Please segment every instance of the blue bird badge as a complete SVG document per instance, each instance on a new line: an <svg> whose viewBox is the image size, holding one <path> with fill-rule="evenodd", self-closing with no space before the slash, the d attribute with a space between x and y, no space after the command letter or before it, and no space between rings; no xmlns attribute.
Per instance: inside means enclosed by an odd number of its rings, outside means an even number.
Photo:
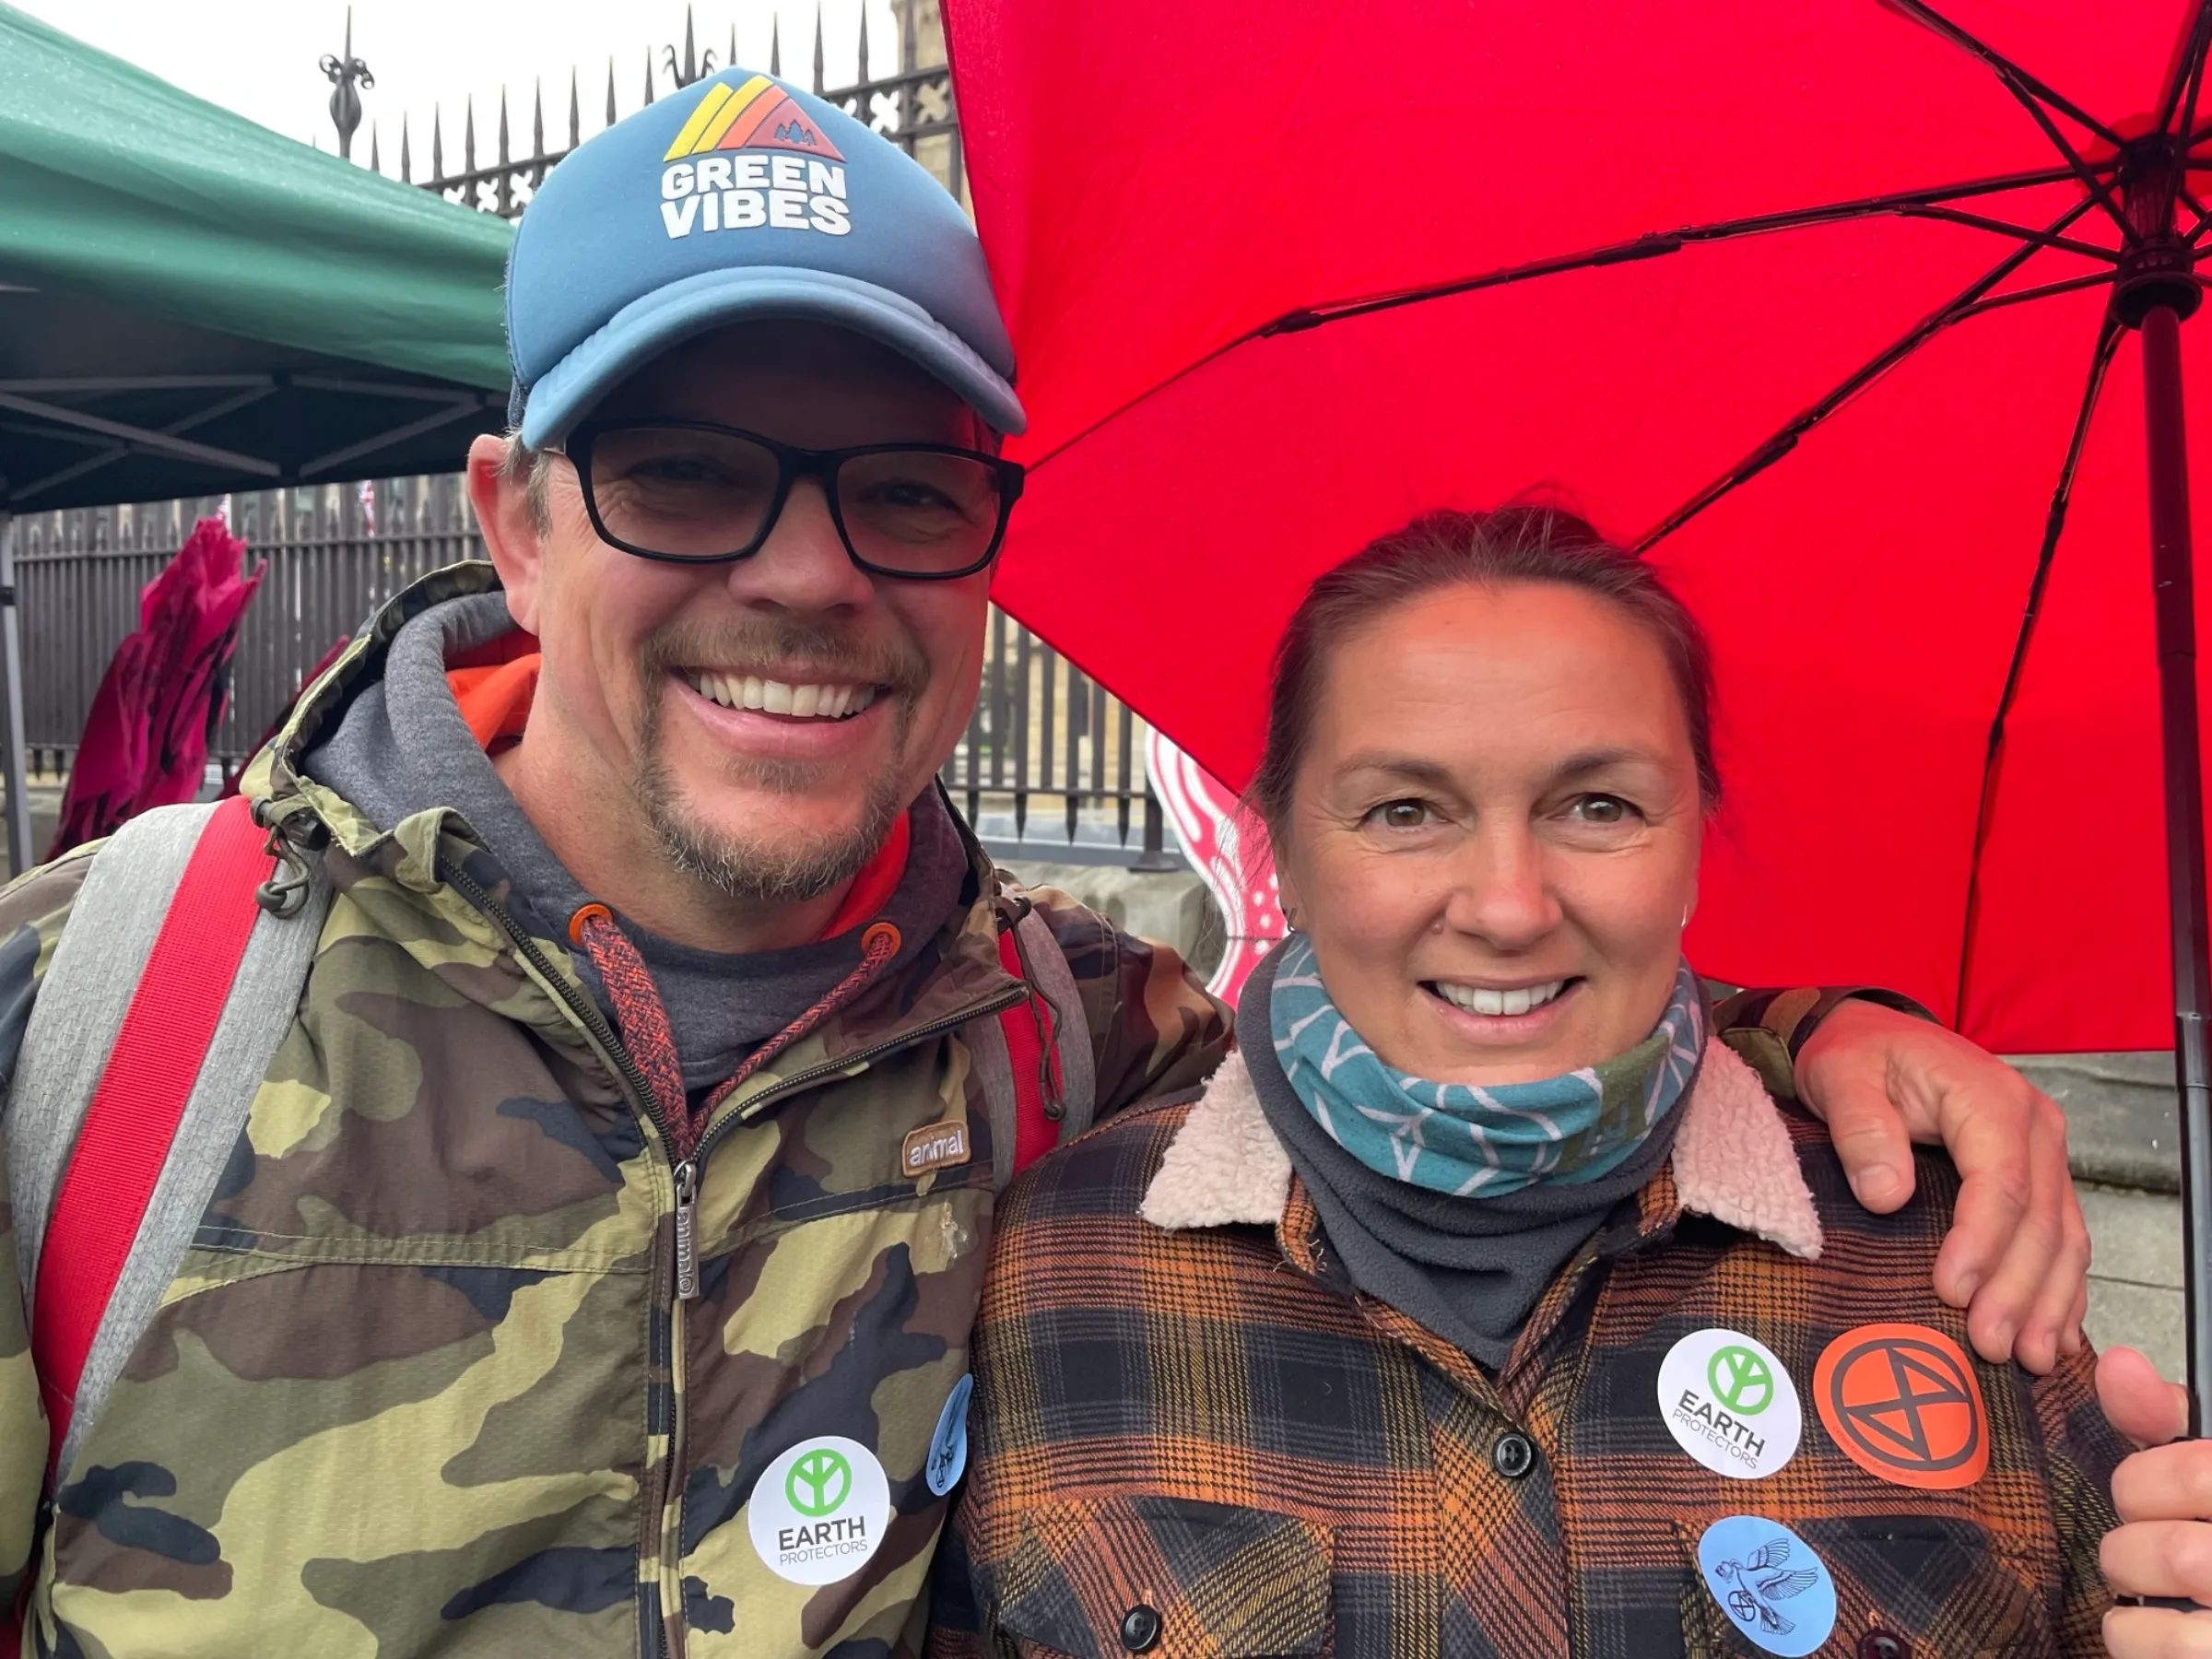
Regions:
<svg viewBox="0 0 2212 1659"><path fill-rule="evenodd" d="M973 1386L972 1375L964 1373L956 1382L944 1406L929 1446L924 1468L925 1481L932 1494L942 1497L949 1492L964 1474L968 1457L967 1412Z"/></svg>
<svg viewBox="0 0 2212 1659"><path fill-rule="evenodd" d="M1714 1523L1700 1536L1699 1563L1712 1594L1745 1636L1765 1651L1792 1659L1813 1653L1829 1637L1836 1621L1837 1598L1828 1570L1810 1545L1781 1524L1757 1516L1736 1515Z"/></svg>

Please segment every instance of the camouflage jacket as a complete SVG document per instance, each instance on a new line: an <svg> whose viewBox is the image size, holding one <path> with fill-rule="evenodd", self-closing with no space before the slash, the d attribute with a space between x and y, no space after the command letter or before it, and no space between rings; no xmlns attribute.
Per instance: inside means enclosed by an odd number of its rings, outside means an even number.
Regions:
<svg viewBox="0 0 2212 1659"><path fill-rule="evenodd" d="M1230 1020L1170 949L1135 941L1055 891L1018 893L975 851L964 900L915 964L888 975L745 1083L711 1117L700 1144L699 1297L675 1298L672 1165L630 1062L559 940L532 937L500 902L505 880L466 823L448 810L420 813L384 834L298 765L409 616L484 579L448 571L396 599L313 689L245 782L300 844L319 844L335 892L294 1021L260 1086L228 1171L159 1310L53 1493L42 1490L46 1446L0 1169L0 1613L27 1580L31 1651L71 1655L429 1654L911 1655L920 1649L923 1587L947 1505L924 1465L963 1374L994 1216L992 1133L968 1036L1024 992L999 963L998 930L1025 903L1047 918L1088 1015L1100 1112L1196 1086L1228 1051ZM82 853L29 874L0 896L0 966L19 965L15 1007L0 994L0 1028L20 1024L88 864ZM910 1178L900 1162L911 1131L964 1122L967 1159Z"/></svg>

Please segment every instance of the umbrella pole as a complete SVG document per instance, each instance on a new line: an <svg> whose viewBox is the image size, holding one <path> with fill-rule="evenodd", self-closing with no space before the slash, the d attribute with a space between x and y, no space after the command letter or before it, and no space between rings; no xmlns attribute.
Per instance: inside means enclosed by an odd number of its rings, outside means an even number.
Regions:
<svg viewBox="0 0 2212 1659"><path fill-rule="evenodd" d="M2186 1349L2192 1435L2212 1425L2212 1277L2204 1254L2212 1239L2212 943L2208 934L2192 563L2179 317L2171 305L2153 304L2138 324L2142 347L2152 567L2160 704L2182 1175Z"/></svg>
<svg viewBox="0 0 2212 1659"><path fill-rule="evenodd" d="M6 841L11 874L20 875L34 860L29 811L19 631L16 598L15 526L12 513L0 507L0 748L4 748Z"/></svg>

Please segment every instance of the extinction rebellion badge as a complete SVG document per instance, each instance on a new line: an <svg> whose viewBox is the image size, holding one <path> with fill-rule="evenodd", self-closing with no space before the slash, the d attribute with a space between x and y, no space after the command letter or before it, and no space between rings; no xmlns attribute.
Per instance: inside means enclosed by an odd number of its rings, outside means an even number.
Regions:
<svg viewBox="0 0 2212 1659"><path fill-rule="evenodd" d="M891 1512L888 1479L879 1461L865 1446L845 1437L825 1436L800 1442L777 1458L759 1478L747 1506L748 1531L757 1552L771 1571L789 1582L815 1586L838 1582L859 1571L882 1545Z"/></svg>
<svg viewBox="0 0 2212 1659"><path fill-rule="evenodd" d="M1776 1473L1795 1454L1801 1435L1801 1406L1795 1388L1781 1359L1755 1338L1724 1328L1708 1328L1683 1337L1669 1350L1657 1373L1657 1406L1666 1428L1685 1452L1708 1469L1736 1479L1756 1479Z"/></svg>
<svg viewBox="0 0 2212 1659"><path fill-rule="evenodd" d="M1814 1394L1820 1418L1842 1452L1862 1468L1889 1483L1924 1489L1958 1488L1972 1484L1986 1472L1989 1455L1986 1409L1971 1360L1953 1339L1931 1328L1900 1323L1860 1326L1837 1338L1823 1351L1815 1371Z"/></svg>

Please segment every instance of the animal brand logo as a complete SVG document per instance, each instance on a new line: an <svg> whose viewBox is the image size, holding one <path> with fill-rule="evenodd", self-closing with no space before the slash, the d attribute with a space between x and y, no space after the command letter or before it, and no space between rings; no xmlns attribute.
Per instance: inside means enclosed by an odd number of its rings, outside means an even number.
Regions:
<svg viewBox="0 0 2212 1659"><path fill-rule="evenodd" d="M935 1169L966 1162L971 1155L967 1125L960 1122L948 1120L923 1126L909 1133L903 1139L900 1156L900 1171L909 1178L917 1178Z"/></svg>
<svg viewBox="0 0 2212 1659"><path fill-rule="evenodd" d="M1987 1413L1971 1365L1956 1341L1930 1328L1907 1324L1877 1324L1855 1328L1828 1346L1815 1370L1815 1395L1821 1420L1844 1453L1868 1472L1894 1484L1926 1489L1959 1488L1979 1479L1988 1466Z"/></svg>
<svg viewBox="0 0 2212 1659"><path fill-rule="evenodd" d="M762 228L844 235L852 230L844 156L783 88L758 74L735 88L720 80L710 85L664 154L660 208L666 235L674 241L700 233Z"/></svg>

